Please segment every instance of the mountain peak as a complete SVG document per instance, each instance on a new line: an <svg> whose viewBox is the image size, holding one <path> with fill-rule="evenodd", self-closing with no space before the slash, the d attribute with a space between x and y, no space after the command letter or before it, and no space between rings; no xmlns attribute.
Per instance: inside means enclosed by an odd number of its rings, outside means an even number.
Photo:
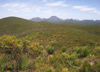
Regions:
<svg viewBox="0 0 100 72"><path fill-rule="evenodd" d="M59 18L56 16L52 16L49 18Z"/></svg>
<svg viewBox="0 0 100 72"><path fill-rule="evenodd" d="M32 18L31 21L35 21L38 22L44 20L38 17L34 17L36 18Z"/></svg>
<svg viewBox="0 0 100 72"><path fill-rule="evenodd" d="M49 20L54 21L62 21L62 19L61 19L56 16L51 16L49 19Z"/></svg>
<svg viewBox="0 0 100 72"><path fill-rule="evenodd" d="M62 21L64 21L56 16L51 16L50 18L46 19L47 18L42 18L36 17L31 19L31 21L38 21L36 22L42 21L55 22Z"/></svg>

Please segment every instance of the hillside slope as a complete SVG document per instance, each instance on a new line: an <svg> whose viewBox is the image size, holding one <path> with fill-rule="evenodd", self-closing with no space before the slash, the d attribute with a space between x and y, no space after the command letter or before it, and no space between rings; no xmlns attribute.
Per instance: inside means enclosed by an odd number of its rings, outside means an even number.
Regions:
<svg viewBox="0 0 100 72"><path fill-rule="evenodd" d="M25 31L31 29L33 29L31 28L37 24L38 23L30 21L23 19L15 17L6 17L8 18L4 18L0 20L0 32L6 32L10 33L17 32Z"/></svg>
<svg viewBox="0 0 100 72"><path fill-rule="evenodd" d="M47 22L36 22L24 19L15 17L8 17L6 18L0 19L0 35L7 34L11 34L9 35L14 34L16 34L24 32L28 32L38 29L43 29L48 27L46 26L51 25L55 25L55 24ZM41 24L42 24L42 25L41 26ZM51 26L49 26L49 27L50 27ZM53 27L54 26L52 26L52 27ZM47 24L48 24L48 25L47 25Z"/></svg>

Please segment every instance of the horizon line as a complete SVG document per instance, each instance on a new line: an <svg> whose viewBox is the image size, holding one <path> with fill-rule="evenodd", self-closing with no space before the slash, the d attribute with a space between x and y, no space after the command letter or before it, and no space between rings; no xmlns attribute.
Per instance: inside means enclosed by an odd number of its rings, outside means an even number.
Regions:
<svg viewBox="0 0 100 72"><path fill-rule="evenodd" d="M78 20L80 21L87 20L94 20L92 21L100 20L100 19L79 19L69 18L63 19L55 15L52 15L55 16L60 19L65 20L69 20L67 19L72 20L70 19L74 20ZM1 18L0 19L2 19L10 17L23 18L21 19L31 20L32 18L28 19L23 17L13 16L9 16ZM33 18L37 18L38 17L38 18L45 19L50 19L48 18L53 17L51 16L47 18L42 17L44 18L42 18L37 16L37 17L33 17Z"/></svg>

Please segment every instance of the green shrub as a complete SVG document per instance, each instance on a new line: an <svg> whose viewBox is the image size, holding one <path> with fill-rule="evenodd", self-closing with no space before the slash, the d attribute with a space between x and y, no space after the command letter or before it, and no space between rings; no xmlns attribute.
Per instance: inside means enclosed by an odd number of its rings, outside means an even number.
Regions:
<svg viewBox="0 0 100 72"><path fill-rule="evenodd" d="M84 48L82 52L83 52L83 55L81 56L86 57L89 55L88 48Z"/></svg>
<svg viewBox="0 0 100 72"><path fill-rule="evenodd" d="M64 46L62 49L63 53L64 52L66 51L66 47Z"/></svg>
<svg viewBox="0 0 100 72"><path fill-rule="evenodd" d="M76 53L79 54L81 51L81 49L77 47L76 49Z"/></svg>
<svg viewBox="0 0 100 72"><path fill-rule="evenodd" d="M60 63L63 63L63 59L64 60L62 56L60 55L52 55L54 56L50 58L50 62L55 68L59 66Z"/></svg>
<svg viewBox="0 0 100 72"><path fill-rule="evenodd" d="M15 71L17 69L24 70L31 67L29 66L33 64L34 63L30 61L30 57L31 59L31 60L36 57L41 53L41 50L38 50L38 46L40 49L39 45L35 44L37 45L30 44L32 43L28 40L17 39L15 36L9 36L5 35L1 37L0 38L0 50L3 50L1 51L0 52L0 54L3 55L5 55L0 58L0 66L1 70L14 70Z"/></svg>
<svg viewBox="0 0 100 72"><path fill-rule="evenodd" d="M78 48L76 49L76 53L80 54L79 55L79 57L87 57L89 55L89 51L87 47L85 47L81 48L80 49Z"/></svg>
<svg viewBox="0 0 100 72"><path fill-rule="evenodd" d="M4 56L0 56L0 71L2 72L6 70L12 70L13 68L13 62L12 64L11 60L7 60L7 57L3 55Z"/></svg>
<svg viewBox="0 0 100 72"><path fill-rule="evenodd" d="M54 52L54 48L51 46L49 45L45 48L47 48L47 52L50 54L53 54Z"/></svg>
<svg viewBox="0 0 100 72"><path fill-rule="evenodd" d="M21 70L25 70L26 68L25 69L26 59L23 57L21 57L19 61L19 69Z"/></svg>
<svg viewBox="0 0 100 72"><path fill-rule="evenodd" d="M55 46L56 44L57 43L53 41L52 43L51 41L51 46Z"/></svg>
<svg viewBox="0 0 100 72"><path fill-rule="evenodd" d="M35 66L33 65L34 61L31 59L29 59L27 55L23 55L20 59L18 63L19 68L18 66L18 68L21 70L24 70L32 68ZM33 66L33 67L32 67L32 66Z"/></svg>

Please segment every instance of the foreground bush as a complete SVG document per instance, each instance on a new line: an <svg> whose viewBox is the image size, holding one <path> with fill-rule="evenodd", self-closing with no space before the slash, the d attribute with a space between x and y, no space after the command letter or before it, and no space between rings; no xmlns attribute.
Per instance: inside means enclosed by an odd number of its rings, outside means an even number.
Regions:
<svg viewBox="0 0 100 72"><path fill-rule="evenodd" d="M29 59L33 59L38 56L41 52L41 46L38 45L40 44L30 44L32 43L28 40L17 39L15 36L9 36L5 35L1 37L0 38L0 54L3 55L0 59L0 66L1 70L8 70L8 69L12 70L16 70L21 69L19 70L24 70L30 67L28 66L33 63L29 61Z"/></svg>
<svg viewBox="0 0 100 72"><path fill-rule="evenodd" d="M90 50L86 47L74 48L68 48L68 46L66 51L66 47L63 47L63 49L61 49L54 51L54 46L56 50L56 48L55 44L53 45L48 45L45 50L44 47L41 43L41 46L37 41L37 43L33 41L31 43L30 40L23 39L19 39L14 36L9 36L5 35L1 37L0 38L0 72L4 72L8 71L15 72L29 72L27 71L34 72L100 72L100 56L99 58L100 52L98 51L99 49L99 47L94 49L97 50L92 53L93 52L89 52L92 51L92 47L91 50ZM54 54L52 55L47 55L49 54ZM60 48L63 46L59 47ZM97 54L94 54L95 53ZM86 60L88 61L85 61Z"/></svg>
<svg viewBox="0 0 100 72"><path fill-rule="evenodd" d="M66 51L66 47L64 46L62 49L63 53L64 52Z"/></svg>
<svg viewBox="0 0 100 72"><path fill-rule="evenodd" d="M48 54L53 54L54 52L54 48L51 46L49 45L46 47L47 49Z"/></svg>
<svg viewBox="0 0 100 72"><path fill-rule="evenodd" d="M89 51L88 47L83 47L81 48L76 48L76 53L79 54L79 57L87 57L89 55Z"/></svg>

